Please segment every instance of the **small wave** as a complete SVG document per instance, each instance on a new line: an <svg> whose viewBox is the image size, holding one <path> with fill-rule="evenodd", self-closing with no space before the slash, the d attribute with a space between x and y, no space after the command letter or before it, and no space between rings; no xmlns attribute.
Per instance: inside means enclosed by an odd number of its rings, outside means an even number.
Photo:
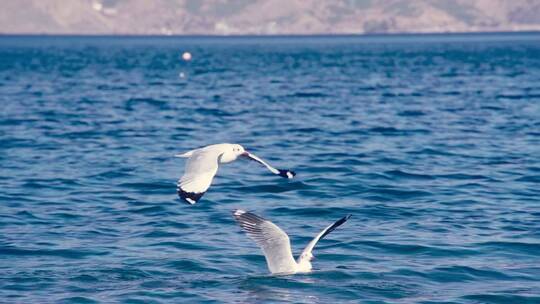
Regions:
<svg viewBox="0 0 540 304"><path fill-rule="evenodd" d="M540 303L540 296L536 296L532 295L528 296L524 295L516 295L511 293L503 294L505 293L499 294L495 293L491 294L478 294L463 296L462 298L469 300L477 301L480 303L499 303L504 304L509 303L532 304Z"/></svg>
<svg viewBox="0 0 540 304"><path fill-rule="evenodd" d="M88 297L78 296L74 296L72 297L68 297L60 299L59 298L59 303L77 303L86 304L101 303L98 301Z"/></svg>
<svg viewBox="0 0 540 304"><path fill-rule="evenodd" d="M346 215L347 214L352 213L352 210L348 208L334 207L330 210L328 208L320 206L322 207L298 208L294 208L282 207L272 208L269 213L276 215L276 216L284 214L297 216L298 217L317 217L326 216L334 214L340 216Z"/></svg>
<svg viewBox="0 0 540 304"><path fill-rule="evenodd" d="M512 95L508 94L500 94L495 96L496 99L509 99L513 100L528 99L540 98L540 94L516 94Z"/></svg>
<svg viewBox="0 0 540 304"><path fill-rule="evenodd" d="M177 269L183 271L202 273L219 273L219 270L215 268L209 267L206 266L199 262L197 262L193 260L177 260L179 261L174 261L167 263L167 266L173 269Z"/></svg>
<svg viewBox="0 0 540 304"><path fill-rule="evenodd" d="M440 178L456 180L489 180L489 177L483 175L473 174L458 173L454 173L452 174L443 174L435 175L436 178Z"/></svg>
<svg viewBox="0 0 540 304"><path fill-rule="evenodd" d="M94 283L99 281L98 277L92 275L86 274L83 274L70 278L70 281L80 282L87 283Z"/></svg>
<svg viewBox="0 0 540 304"><path fill-rule="evenodd" d="M142 237L147 238L166 238L179 237L180 235L181 234L175 233L164 231L156 230L151 232L143 234Z"/></svg>
<svg viewBox="0 0 540 304"><path fill-rule="evenodd" d="M238 191L246 193L281 193L301 189L307 189L310 187L306 184L298 181L299 182L290 182L282 184L272 184L252 186L237 187L233 190Z"/></svg>
<svg viewBox="0 0 540 304"><path fill-rule="evenodd" d="M397 113L399 116L410 117L417 117L426 115L426 113L422 111L416 110L408 110Z"/></svg>
<svg viewBox="0 0 540 304"><path fill-rule="evenodd" d="M427 134L431 133L431 131L427 129L399 129L392 127L372 127L374 128L370 128L366 131L369 133L373 133L380 134L388 136L403 136L415 134Z"/></svg>
<svg viewBox="0 0 540 304"><path fill-rule="evenodd" d="M163 242L153 243L148 246L159 247L170 247L178 249L188 250L199 251L213 251L216 250L208 246L200 245L199 245L195 243L182 242L176 241L177 242L170 241L166 241L168 242Z"/></svg>
<svg viewBox="0 0 540 304"><path fill-rule="evenodd" d="M119 168L115 169L111 169L100 172L101 173L86 176L86 178L93 179L107 180L112 179L119 178L123 178L131 176L130 172L134 171L133 170L124 168Z"/></svg>
<svg viewBox="0 0 540 304"><path fill-rule="evenodd" d="M540 183L540 175L528 175L530 176L525 176L515 179L515 181L524 182L528 182L538 184Z"/></svg>
<svg viewBox="0 0 540 304"><path fill-rule="evenodd" d="M499 241L495 242L493 241L491 242L476 243L475 246L485 248L491 250L500 250L508 252L512 252L525 255L540 256L540 243L515 242L505 241Z"/></svg>
<svg viewBox="0 0 540 304"><path fill-rule="evenodd" d="M393 177L400 179L400 178L407 179L430 180L432 180L436 178L430 175L422 174L409 173L404 171L398 170L391 170L384 172L384 173Z"/></svg>
<svg viewBox="0 0 540 304"><path fill-rule="evenodd" d="M434 194L428 191L416 190L411 190L391 188L387 186L377 186L368 188L369 193L373 193L381 195L388 198L399 199L406 199L422 197L428 196L432 196Z"/></svg>
<svg viewBox="0 0 540 304"><path fill-rule="evenodd" d="M479 254L479 251L463 248L446 248L414 244L405 244L371 241L355 241L347 243L350 245L354 245L366 247L371 247L389 253L401 255L421 255L433 257L460 256L462 257Z"/></svg>
<svg viewBox="0 0 540 304"><path fill-rule="evenodd" d="M139 214L154 215L166 214L168 212L167 211L164 207L160 206L149 206L151 207L147 207L136 209L132 209L127 211L130 212Z"/></svg>
<svg viewBox="0 0 540 304"><path fill-rule="evenodd" d="M96 256L105 255L109 252L83 250L67 249L25 249L13 247L0 247L0 255L15 256L44 256L59 257L71 259L79 259L84 258L90 256Z"/></svg>
<svg viewBox="0 0 540 304"><path fill-rule="evenodd" d="M329 97L329 95L323 93L317 92L297 92L289 96L289 97L302 98L322 98Z"/></svg>
<svg viewBox="0 0 540 304"><path fill-rule="evenodd" d="M168 101L151 98L131 98L126 101L125 102L126 108L133 110L133 107L139 104L145 104L161 108L162 108L169 103L166 102Z"/></svg>

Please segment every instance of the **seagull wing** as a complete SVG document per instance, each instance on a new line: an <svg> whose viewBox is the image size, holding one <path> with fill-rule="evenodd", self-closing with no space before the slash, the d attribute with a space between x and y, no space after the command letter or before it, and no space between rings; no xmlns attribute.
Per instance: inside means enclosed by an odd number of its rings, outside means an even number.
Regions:
<svg viewBox="0 0 540 304"><path fill-rule="evenodd" d="M193 152L187 162L184 174L178 181L177 186L177 190L179 197L189 204L195 204L204 194L210 186L215 175L217 173L220 154L219 151L211 150L205 150L201 149L193 151Z"/></svg>
<svg viewBox="0 0 540 304"><path fill-rule="evenodd" d="M271 222L252 213L241 210L233 210L233 215L238 223L248 235L251 238L257 243L264 253L270 273L291 273L295 271L296 267L296 263L293 257L291 249L290 242L288 235L276 225Z"/></svg>
<svg viewBox="0 0 540 304"><path fill-rule="evenodd" d="M310 253L311 253L313 249L318 242L320 240L326 236L328 234L344 223L349 219L351 215L347 215L334 223L330 225L323 230L311 241L310 242L303 251L299 258L298 264L303 257L307 257L309 252Z"/></svg>
<svg viewBox="0 0 540 304"><path fill-rule="evenodd" d="M260 158L253 154L246 151L243 155L244 156L263 165L264 166L273 173L282 177L289 178L289 179L293 178L296 174L294 171L279 169L277 169L273 167L269 164Z"/></svg>

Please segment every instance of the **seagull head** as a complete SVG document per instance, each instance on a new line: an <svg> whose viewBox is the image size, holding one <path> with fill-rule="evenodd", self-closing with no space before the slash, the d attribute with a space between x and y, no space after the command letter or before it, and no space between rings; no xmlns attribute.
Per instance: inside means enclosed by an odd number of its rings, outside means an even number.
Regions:
<svg viewBox="0 0 540 304"><path fill-rule="evenodd" d="M220 160L221 163L227 163L231 162L235 160L240 156L241 156L245 155L246 151L245 150L241 145L237 144L226 144L221 147L222 154Z"/></svg>
<svg viewBox="0 0 540 304"><path fill-rule="evenodd" d="M242 146L238 144L231 144L231 148L233 153L238 156L242 155L246 152L243 146Z"/></svg>

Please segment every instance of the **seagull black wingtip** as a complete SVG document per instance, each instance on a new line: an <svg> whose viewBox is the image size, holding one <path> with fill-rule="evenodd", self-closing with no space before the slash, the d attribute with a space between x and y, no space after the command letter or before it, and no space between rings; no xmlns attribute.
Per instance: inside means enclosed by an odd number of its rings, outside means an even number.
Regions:
<svg viewBox="0 0 540 304"><path fill-rule="evenodd" d="M345 216L336 222L334 223L335 227L337 227L341 225L347 221L347 220L353 215L349 214Z"/></svg>
<svg viewBox="0 0 540 304"><path fill-rule="evenodd" d="M206 192L198 193L188 192L181 190L183 189L178 189L177 192L179 197L186 203L190 205L197 203L204 194Z"/></svg>
<svg viewBox="0 0 540 304"><path fill-rule="evenodd" d="M279 176L290 179L292 179L295 175L296 177L296 173L294 171L278 169L279 173Z"/></svg>

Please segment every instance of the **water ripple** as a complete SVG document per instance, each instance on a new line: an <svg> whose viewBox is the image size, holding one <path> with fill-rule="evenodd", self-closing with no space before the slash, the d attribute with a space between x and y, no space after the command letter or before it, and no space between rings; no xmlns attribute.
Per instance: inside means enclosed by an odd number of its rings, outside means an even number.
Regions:
<svg viewBox="0 0 540 304"><path fill-rule="evenodd" d="M11 303L277 303L538 303L540 286L539 131L540 123L540 40L535 33L516 35L431 36L222 38L216 37L0 37L0 300ZM325 237L314 249L313 274L270 277L261 250L236 225L230 213L233 208L249 209L271 220L289 233L295 256L320 230L349 213L352 219ZM277 167L294 169L299 175L291 181L276 177L255 163L240 160L221 167L212 186L197 205L187 205L176 197L176 181L181 175L186 161L171 156L193 148L220 142L238 142ZM179 56L184 49L193 53L193 60L186 64Z"/></svg>

